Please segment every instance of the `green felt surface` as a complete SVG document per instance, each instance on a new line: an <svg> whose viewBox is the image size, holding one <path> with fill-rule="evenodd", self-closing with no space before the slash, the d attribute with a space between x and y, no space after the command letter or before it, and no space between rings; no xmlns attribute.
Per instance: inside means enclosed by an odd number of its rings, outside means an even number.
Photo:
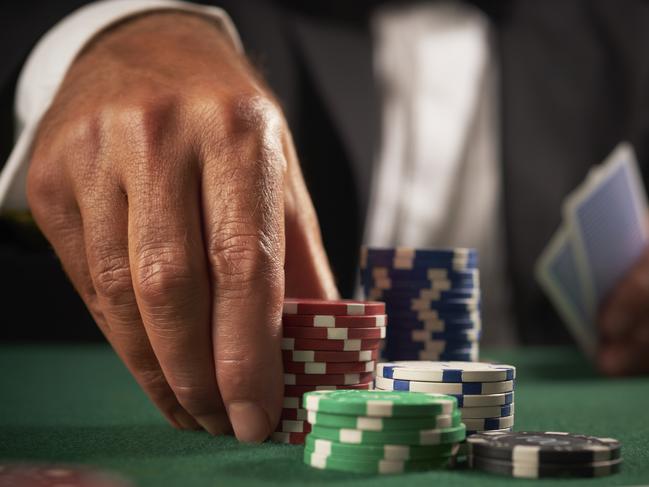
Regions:
<svg viewBox="0 0 649 487"><path fill-rule="evenodd" d="M129 478L138 486L267 486L271 485L348 486L418 486L525 485L547 483L566 485L636 485L649 483L649 377L609 380L597 377L574 349L537 348L482 355L517 365L518 369L515 428L519 430L570 431L617 438L623 442L624 467L621 474L600 479L556 480L518 480L468 471L439 471L392 476L371 476L315 470L302 465L302 447L268 444L252 446L239 444L231 438L213 438L202 432L179 432L167 426L108 347L100 346L5 346L0 350L0 459L69 462L87 464L116 471Z"/></svg>

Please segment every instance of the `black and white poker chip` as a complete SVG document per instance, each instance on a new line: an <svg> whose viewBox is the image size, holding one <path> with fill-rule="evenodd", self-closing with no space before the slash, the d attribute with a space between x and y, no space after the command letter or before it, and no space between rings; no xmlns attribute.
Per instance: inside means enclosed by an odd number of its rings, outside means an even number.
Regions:
<svg viewBox="0 0 649 487"><path fill-rule="evenodd" d="M506 460L513 463L532 464L567 464L604 462L619 459L621 455L621 445L619 441L612 438L602 438L591 436L561 432L490 432L486 431L467 437L471 455L482 458Z"/></svg>
<svg viewBox="0 0 649 487"><path fill-rule="evenodd" d="M621 470L622 458L607 461L586 463L564 464L557 463L551 464L541 464L520 462L516 463L510 461L479 457L480 456L469 456L469 467L485 472L519 478L576 477L600 477L610 475L617 473Z"/></svg>

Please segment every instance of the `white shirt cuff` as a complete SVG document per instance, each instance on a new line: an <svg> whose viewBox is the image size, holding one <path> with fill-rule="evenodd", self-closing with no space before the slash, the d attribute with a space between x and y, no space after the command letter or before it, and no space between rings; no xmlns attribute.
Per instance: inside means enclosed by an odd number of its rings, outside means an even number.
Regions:
<svg viewBox="0 0 649 487"><path fill-rule="evenodd" d="M42 37L30 54L19 76L16 91L15 104L17 141L0 175L0 210L11 209L28 209L25 186L31 147L40 120L49 107L66 73L78 54L95 35L111 25L129 17L148 11L167 9L175 9L209 16L215 19L229 36L238 50L243 52L241 41L231 19L222 8L198 5L176 0L105 0L89 4L72 13L57 24Z"/></svg>

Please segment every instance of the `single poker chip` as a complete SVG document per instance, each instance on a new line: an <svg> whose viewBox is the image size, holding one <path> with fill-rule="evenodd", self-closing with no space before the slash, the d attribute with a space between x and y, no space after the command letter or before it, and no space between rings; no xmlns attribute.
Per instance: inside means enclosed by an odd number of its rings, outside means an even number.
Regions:
<svg viewBox="0 0 649 487"><path fill-rule="evenodd" d="M306 409L300 408L288 408L284 407L281 411L280 418L284 420L294 420L307 421L308 413Z"/></svg>
<svg viewBox="0 0 649 487"><path fill-rule="evenodd" d="M514 391L514 381L490 382L469 382L461 383L447 382L449 383L435 382L412 381L397 379L390 379L378 376L375 379L375 387L380 390L422 392L455 395L459 394L466 395L500 394ZM377 368L382 365L378 363Z"/></svg>
<svg viewBox="0 0 649 487"><path fill-rule="evenodd" d="M386 334L386 327L360 328L324 328L302 327L292 327L284 326L282 332L284 337L291 338L305 338L327 340L373 339L377 339L384 338Z"/></svg>
<svg viewBox="0 0 649 487"><path fill-rule="evenodd" d="M411 293L423 291L440 293L460 291L461 292L479 292L480 287L477 280L468 279L417 281L401 281L389 278L381 278L379 279L369 279L363 283L363 290L366 296L382 291L391 293Z"/></svg>
<svg viewBox="0 0 649 487"><path fill-rule="evenodd" d="M392 352L396 352L397 355L405 355L415 356L409 361L457 361L461 360L453 357L465 356L470 358L461 361L473 362L478 357L480 348L478 343L473 343L469 345L451 345L447 348L443 350L439 350L436 345L430 345L430 347L424 342L406 343L393 340L388 340L384 349ZM408 359L390 359L393 360L410 360ZM424 359L425 356L432 357L428 359ZM463 348L454 348L456 347L465 347Z"/></svg>
<svg viewBox="0 0 649 487"><path fill-rule="evenodd" d="M384 378L439 382L495 382L510 381L516 378L516 368L510 365L479 362L446 362L401 361L397 362L377 364L377 373Z"/></svg>
<svg viewBox="0 0 649 487"><path fill-rule="evenodd" d="M284 361L284 371L293 374L316 374L320 375L333 374L341 374L354 373L373 372L375 367L375 361L359 362L300 362Z"/></svg>
<svg viewBox="0 0 649 487"><path fill-rule="evenodd" d="M396 322L405 321L410 321L423 322L433 320L440 320L477 319L481 318L480 311L470 310L457 310L431 309L419 311L404 309L392 309L389 314L389 319L391 324Z"/></svg>
<svg viewBox="0 0 649 487"><path fill-rule="evenodd" d="M97 470L85 466L49 463L36 464L32 463L4 463L0 464L0 486L5 487L133 487L133 484L126 479L115 473L102 470Z"/></svg>
<svg viewBox="0 0 649 487"><path fill-rule="evenodd" d="M283 359L295 362L324 362L328 363L335 362L359 362L376 361L379 357L379 353L378 349L370 349L372 350L349 351L333 351L311 350L286 350L282 351Z"/></svg>
<svg viewBox="0 0 649 487"><path fill-rule="evenodd" d="M407 339L390 336L386 341L386 346L398 350L413 352L429 352L440 355L451 353L456 353L468 354L478 352L480 347L478 341L467 341L451 339L447 340L412 341ZM432 359L429 361L439 361L439 359ZM422 359L417 359L416 361L422 361Z"/></svg>
<svg viewBox="0 0 649 487"><path fill-rule="evenodd" d="M334 414L366 416L371 417L407 417L444 414L448 415L453 413L457 407L457 400L448 396L437 394L407 394L399 392L385 391L339 390L337 391L316 391L305 394L303 401L303 407L309 411L322 412Z"/></svg>
<svg viewBox="0 0 649 487"><path fill-rule="evenodd" d="M415 330L424 330L430 333L447 333L452 336L455 334L461 334L466 331L471 331L480 332L482 328L482 320L479 318L472 318L453 320L444 320L434 319L421 321L415 320L399 320L391 321L390 330L403 330L402 333L406 334Z"/></svg>
<svg viewBox="0 0 649 487"><path fill-rule="evenodd" d="M315 453L328 456L333 455L352 458L363 458L393 460L426 460L438 458L446 458L455 455L458 449L458 444L452 444L428 445L423 446L413 445L361 445L340 443L329 440L316 438L311 435L306 438L305 447Z"/></svg>
<svg viewBox="0 0 649 487"><path fill-rule="evenodd" d="M311 430L311 425L308 421L302 420L291 420L281 419L275 431L277 432L294 433L309 433Z"/></svg>
<svg viewBox="0 0 649 487"><path fill-rule="evenodd" d="M339 428L356 429L366 431L393 431L435 429L447 428L459 426L461 422L461 415L457 411L451 414L445 415L431 415L420 417L408 417L402 418L398 417L384 418L348 415L334 414L312 411L308 411L308 422L312 424L330 427Z"/></svg>
<svg viewBox="0 0 649 487"><path fill-rule="evenodd" d="M372 372L366 373L332 374L325 375L311 374L292 374L284 373L284 385L342 385L362 383L368 382L372 380Z"/></svg>
<svg viewBox="0 0 649 487"><path fill-rule="evenodd" d="M514 463L507 461L481 457L477 456L470 456L469 461L472 468L486 472L520 478L574 477L599 477L611 475L620 472L622 464L622 459L620 458L613 460L588 463L566 464L545 464L523 463Z"/></svg>
<svg viewBox="0 0 649 487"><path fill-rule="evenodd" d="M378 288L371 288L365 291L368 299L380 300L388 302L395 300L403 301L412 300L427 300L435 302L443 302L449 300L470 300L475 302L479 301L481 295L480 290L475 288L447 290L427 289L395 290L386 290Z"/></svg>
<svg viewBox="0 0 649 487"><path fill-rule="evenodd" d="M503 433L485 432L473 436L468 442L474 455L489 458L506 460L516 463L544 464L549 463L584 463L608 461L620 458L621 454L621 444L618 440L611 438L605 438L561 432L521 432Z"/></svg>
<svg viewBox="0 0 649 487"><path fill-rule="evenodd" d="M309 433L301 433L279 432L273 432L270 436L270 440L274 442L288 444L303 445L308 434Z"/></svg>
<svg viewBox="0 0 649 487"><path fill-rule="evenodd" d="M388 315L397 314L402 314L410 312L428 311L432 310L444 312L479 312L481 309L481 304L479 300L459 300L459 299L443 301L433 301L410 299L403 300L385 300L386 311Z"/></svg>
<svg viewBox="0 0 649 487"><path fill-rule="evenodd" d="M282 338L281 346L282 350L305 350L338 351L356 351L377 349L382 339L362 339L340 340L323 340L313 339L291 338Z"/></svg>
<svg viewBox="0 0 649 487"><path fill-rule="evenodd" d="M463 361L467 362L474 361L478 361L479 357L479 350L472 350L448 352L437 352L425 350L420 350L399 346L395 346L388 343L385 349L384 358L388 360L409 360L442 361Z"/></svg>
<svg viewBox="0 0 649 487"><path fill-rule="evenodd" d="M462 418L462 422L466 425L467 430L476 431L498 430L500 429L513 427L514 423L514 415L509 416L485 418Z"/></svg>
<svg viewBox="0 0 649 487"><path fill-rule="evenodd" d="M476 268L478 263L478 255L476 249L463 249L465 248L432 250L426 249L417 249L404 247L388 248L372 248L364 247L361 249L360 268L364 269L378 265L384 265L393 267L399 269L408 269L425 266L430 267L434 266L447 267L454 269Z"/></svg>
<svg viewBox="0 0 649 487"><path fill-rule="evenodd" d="M368 315L378 315L385 314L385 303L369 301L341 300L298 299L296 298L285 298L283 308L283 315L326 315L345 316Z"/></svg>
<svg viewBox="0 0 649 487"><path fill-rule="evenodd" d="M387 325L387 315L383 314L375 315L353 316L317 315L291 315L285 314L282 318L283 326L298 327L329 328L361 328L384 327Z"/></svg>
<svg viewBox="0 0 649 487"><path fill-rule="evenodd" d="M456 282L462 280L470 280L477 288L480 284L479 269L475 268L456 270L448 269L448 267L437 267L433 266L412 268L408 269L398 269L391 266L373 265L366 268L361 271L361 279L363 283L378 282L389 279L392 284L397 283L424 282L422 283Z"/></svg>
<svg viewBox="0 0 649 487"><path fill-rule="evenodd" d="M464 395L462 394L452 395L457 399L459 408L474 408L481 407L500 406L510 404L514 402L514 392L509 392L505 393L490 394L476 395Z"/></svg>
<svg viewBox="0 0 649 487"><path fill-rule="evenodd" d="M392 460L355 458L351 457L342 457L335 455L324 455L314 452L307 448L304 452L304 462L312 467L320 469L369 474L395 474L407 472L419 472L447 467L449 463L449 458L443 458L423 460L402 461Z"/></svg>
<svg viewBox="0 0 649 487"><path fill-rule="evenodd" d="M491 433L508 433L512 432L513 428L511 427L509 428L505 428L498 430L491 430L487 431L479 430L481 431L471 430L467 429L466 435L468 439L468 437L476 434Z"/></svg>
<svg viewBox="0 0 649 487"><path fill-rule="evenodd" d="M354 429L338 428L334 428L316 425L312 425L312 433L315 438L320 438L343 443L358 444L390 444L413 445L431 445L451 443L457 443L464 440L466 431L465 425L461 423L456 427L437 429L409 430L397 431L366 431Z"/></svg>
<svg viewBox="0 0 649 487"><path fill-rule="evenodd" d="M499 406L468 407L459 408L463 419L471 419L488 418L509 416L513 415L515 406L513 402L512 403Z"/></svg>
<svg viewBox="0 0 649 487"><path fill-rule="evenodd" d="M285 406L288 407L301 407L301 397L308 392L319 391L348 390L368 390L373 388L373 381L370 380L364 383L340 385L284 385L284 392L285 398L298 398L300 401L297 406Z"/></svg>
<svg viewBox="0 0 649 487"><path fill-rule="evenodd" d="M404 332L399 332L397 326L390 330L390 337L402 337L408 339L413 342L420 342L425 343L431 347L435 347L430 349L436 349L441 345L449 344L450 348L457 348L461 344L468 344L476 342L481 338L481 331L469 330L464 331L456 330L445 332L430 332L426 330L408 330Z"/></svg>

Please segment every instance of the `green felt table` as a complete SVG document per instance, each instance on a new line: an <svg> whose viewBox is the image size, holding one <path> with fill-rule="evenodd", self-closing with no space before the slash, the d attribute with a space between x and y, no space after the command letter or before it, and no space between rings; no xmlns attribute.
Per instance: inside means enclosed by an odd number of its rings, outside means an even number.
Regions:
<svg viewBox="0 0 649 487"><path fill-rule="evenodd" d="M622 474L598 479L556 480L518 480L470 471L441 471L391 476L368 476L316 470L302 464L302 447L276 444L242 445L230 438L213 438L202 432L180 432L169 427L146 398L110 349L101 345L53 346L4 346L0 350L0 459L66 462L90 465L118 472L140 486L252 486L256 485L323 486L398 486L405 482L409 486L449 485L455 486L550 483L576 485L635 485L649 483L649 378L606 379L598 377L577 351L569 348L529 348L482 355L516 365L518 369L515 428L519 430L570 431L617 438L623 442L624 465Z"/></svg>

